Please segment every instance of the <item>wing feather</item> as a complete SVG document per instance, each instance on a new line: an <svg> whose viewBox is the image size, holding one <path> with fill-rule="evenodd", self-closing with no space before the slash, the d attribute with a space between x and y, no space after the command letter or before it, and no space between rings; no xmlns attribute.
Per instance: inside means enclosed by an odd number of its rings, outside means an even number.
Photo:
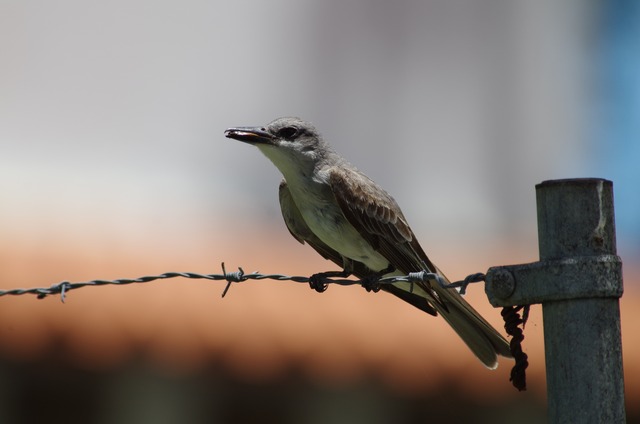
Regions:
<svg viewBox="0 0 640 424"><path fill-rule="evenodd" d="M406 273L419 271L426 268L431 272L436 272L436 268L424 253L395 200L385 191L363 174L355 170L343 167L332 167L328 172L328 182L343 213L349 222L360 231L361 235L396 267L400 271Z"/></svg>
<svg viewBox="0 0 640 424"><path fill-rule="evenodd" d="M425 270L432 272L437 272L436 268L424 253L395 200L385 191L363 174L353 168L339 167L332 167L328 172L328 182L343 213L347 219L374 248L386 258L395 269L405 274ZM437 303L441 309L448 311L447 305L441 301L440 297L428 282L420 282L415 284L430 297L426 300L431 303ZM383 286L388 289L394 286ZM434 313L433 307L429 306Z"/></svg>

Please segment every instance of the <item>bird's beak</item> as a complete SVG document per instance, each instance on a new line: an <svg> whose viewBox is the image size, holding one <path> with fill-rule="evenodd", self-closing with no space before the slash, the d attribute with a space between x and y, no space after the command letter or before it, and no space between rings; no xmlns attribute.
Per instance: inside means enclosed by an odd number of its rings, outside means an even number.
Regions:
<svg viewBox="0 0 640 424"><path fill-rule="evenodd" d="M262 127L239 127L235 128L230 128L225 131L225 137L234 139L251 144L273 144L274 137L270 134Z"/></svg>

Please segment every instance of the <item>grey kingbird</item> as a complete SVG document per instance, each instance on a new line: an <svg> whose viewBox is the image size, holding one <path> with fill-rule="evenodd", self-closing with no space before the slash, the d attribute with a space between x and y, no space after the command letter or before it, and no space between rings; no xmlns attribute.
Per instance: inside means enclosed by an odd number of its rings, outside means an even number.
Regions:
<svg viewBox="0 0 640 424"><path fill-rule="evenodd" d="M485 366L492 369L497 368L497 355L512 357L508 342L462 298L455 289L447 289L432 281L415 283L401 282L376 286L375 282L383 275L403 275L424 270L438 274L447 282L446 278L425 254L396 202L389 194L334 151L311 124L298 118L286 117L277 119L263 127L242 127L226 129L224 136L254 145L271 160L284 176L279 187L279 200L284 221L293 237L301 243L307 243L321 255L342 267L343 271L316 274L311 279L313 288L321 292L326 287L319 283L318 276L348 276L352 274L364 280L367 290L382 288L435 317L439 312Z"/></svg>

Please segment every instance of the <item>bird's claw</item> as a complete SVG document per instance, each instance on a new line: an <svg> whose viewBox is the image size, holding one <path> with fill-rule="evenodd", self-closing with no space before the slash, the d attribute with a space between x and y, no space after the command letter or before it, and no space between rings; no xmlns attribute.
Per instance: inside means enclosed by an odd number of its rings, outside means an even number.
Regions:
<svg viewBox="0 0 640 424"><path fill-rule="evenodd" d="M365 277L361 279L361 285L365 288L367 292L372 292L376 293L380 291L382 286L380 282L384 275L395 271L395 267L391 264L389 264L388 267L380 271Z"/></svg>
<svg viewBox="0 0 640 424"><path fill-rule="evenodd" d="M325 292L328 286L326 279L329 278L346 278L352 273L347 269L340 271L330 271L318 273L314 274L309 277L309 283L310 287L320 293Z"/></svg>
<svg viewBox="0 0 640 424"><path fill-rule="evenodd" d="M361 279L361 284L367 292L372 292L376 293L380 291L381 287L380 278L381 280L382 275L378 274L373 274L375 275L368 276Z"/></svg>
<svg viewBox="0 0 640 424"><path fill-rule="evenodd" d="M323 282L326 277L325 273L316 273L318 274L314 274L309 277L309 284L310 288L318 292L319 293L321 293L327 290L328 286L327 284Z"/></svg>

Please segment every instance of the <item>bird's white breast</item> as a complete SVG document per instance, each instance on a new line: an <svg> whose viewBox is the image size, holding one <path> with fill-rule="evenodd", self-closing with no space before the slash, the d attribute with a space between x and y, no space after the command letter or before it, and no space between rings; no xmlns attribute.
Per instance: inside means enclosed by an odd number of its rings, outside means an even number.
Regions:
<svg viewBox="0 0 640 424"><path fill-rule="evenodd" d="M348 221L340 209L328 184L310 179L298 179L296 183L292 183L287 179L293 198L309 228L325 243L343 256L363 263L373 270L380 270L388 267L388 261L381 255L375 251L372 247Z"/></svg>
<svg viewBox="0 0 640 424"><path fill-rule="evenodd" d="M343 256L365 264L368 268L376 271L388 268L389 261L377 252L373 248L348 221L342 212L326 180L326 176L323 172L316 169L317 158L312 153L304 154L294 152L290 149L265 145L259 145L260 150L272 161L284 176L292 196L307 225L317 237L334 250L338 252Z"/></svg>

